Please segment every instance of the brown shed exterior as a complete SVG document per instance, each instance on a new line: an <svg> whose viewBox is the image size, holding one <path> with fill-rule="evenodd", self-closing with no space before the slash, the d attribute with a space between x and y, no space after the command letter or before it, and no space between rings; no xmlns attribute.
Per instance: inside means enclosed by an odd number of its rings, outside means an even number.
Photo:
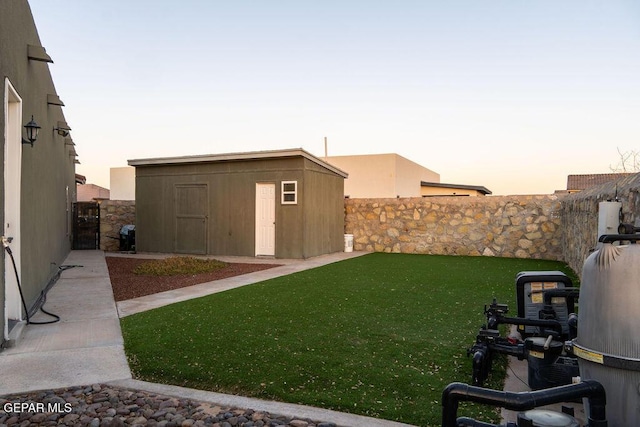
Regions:
<svg viewBox="0 0 640 427"><path fill-rule="evenodd" d="M300 149L167 158L129 160L129 165L136 167L136 251L147 252L247 256L272 256L276 258L306 258L344 250L344 180L347 174Z"/></svg>

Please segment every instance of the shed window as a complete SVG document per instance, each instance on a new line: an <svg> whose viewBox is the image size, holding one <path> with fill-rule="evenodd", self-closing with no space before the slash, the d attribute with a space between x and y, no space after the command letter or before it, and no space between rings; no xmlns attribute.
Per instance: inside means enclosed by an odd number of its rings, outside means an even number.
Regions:
<svg viewBox="0 0 640 427"><path fill-rule="evenodd" d="M282 181L281 185L282 191L281 200L281 204L297 204L297 181Z"/></svg>

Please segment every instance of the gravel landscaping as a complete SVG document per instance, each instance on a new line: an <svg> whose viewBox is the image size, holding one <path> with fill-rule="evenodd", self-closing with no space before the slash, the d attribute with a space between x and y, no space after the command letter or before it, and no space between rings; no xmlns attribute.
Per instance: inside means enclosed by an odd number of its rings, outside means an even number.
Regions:
<svg viewBox="0 0 640 427"><path fill-rule="evenodd" d="M250 410L223 407L196 401L114 387L102 384L95 385L6 396L0 398L0 426L18 426L22 427L41 426L79 426L102 427L138 426L179 427L203 426L220 427L265 427L269 426L296 427L337 427L333 422L317 422Z"/></svg>

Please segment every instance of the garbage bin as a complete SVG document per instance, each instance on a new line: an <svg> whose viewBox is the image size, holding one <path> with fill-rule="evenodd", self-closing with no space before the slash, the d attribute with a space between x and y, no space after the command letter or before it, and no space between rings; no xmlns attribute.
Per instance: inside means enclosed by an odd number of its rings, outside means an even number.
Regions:
<svg viewBox="0 0 640 427"><path fill-rule="evenodd" d="M353 250L353 234L345 234L344 237L344 243L345 247L344 248L344 252L352 252Z"/></svg>
<svg viewBox="0 0 640 427"><path fill-rule="evenodd" d="M135 225L127 224L122 227L120 231L120 244L119 251L130 251L135 250Z"/></svg>

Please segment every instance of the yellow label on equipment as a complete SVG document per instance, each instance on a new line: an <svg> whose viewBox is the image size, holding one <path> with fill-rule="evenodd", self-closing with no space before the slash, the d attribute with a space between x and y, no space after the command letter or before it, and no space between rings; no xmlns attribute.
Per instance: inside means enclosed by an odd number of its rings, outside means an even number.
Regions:
<svg viewBox="0 0 640 427"><path fill-rule="evenodd" d="M534 293L532 294L531 295L531 299L532 303L543 303L543 294L541 293Z"/></svg>
<svg viewBox="0 0 640 427"><path fill-rule="evenodd" d="M539 358L540 359L544 359L544 353L542 352L535 351L531 350L530 352L529 350L529 355L533 357Z"/></svg>
<svg viewBox="0 0 640 427"><path fill-rule="evenodd" d="M597 353L583 349L574 345L573 351L576 356L585 360L600 364L604 363L602 354Z"/></svg>

